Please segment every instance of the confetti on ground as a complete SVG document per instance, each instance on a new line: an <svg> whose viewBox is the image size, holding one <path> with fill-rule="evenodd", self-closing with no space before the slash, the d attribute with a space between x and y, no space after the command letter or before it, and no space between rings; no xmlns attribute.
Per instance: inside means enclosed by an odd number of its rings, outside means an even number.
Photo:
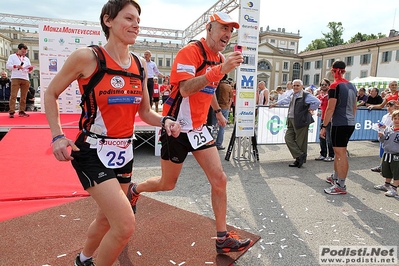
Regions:
<svg viewBox="0 0 399 266"><path fill-rule="evenodd" d="M280 240L281 242L287 240L284 238Z"/></svg>
<svg viewBox="0 0 399 266"><path fill-rule="evenodd" d="M194 242L191 244L192 248L195 244L195 242Z"/></svg>
<svg viewBox="0 0 399 266"><path fill-rule="evenodd" d="M205 262L205 264L213 264L213 262Z"/></svg>
<svg viewBox="0 0 399 266"><path fill-rule="evenodd" d="M143 256L142 255L140 251L137 251L137 253L139 256Z"/></svg>
<svg viewBox="0 0 399 266"><path fill-rule="evenodd" d="M261 254L258 254L258 259L262 258L261 257Z"/></svg>
<svg viewBox="0 0 399 266"><path fill-rule="evenodd" d="M67 216L65 215L60 215L60 217L65 218Z"/></svg>
<svg viewBox="0 0 399 266"><path fill-rule="evenodd" d="M262 244L261 246L261 249L264 250L265 250L265 248Z"/></svg>
<svg viewBox="0 0 399 266"><path fill-rule="evenodd" d="M274 242L268 242L264 244L268 245L272 245L276 243Z"/></svg>
<svg viewBox="0 0 399 266"><path fill-rule="evenodd" d="M384 229L380 227L376 227L377 230L382 230Z"/></svg>
<svg viewBox="0 0 399 266"><path fill-rule="evenodd" d="M276 233L267 233L270 235L274 235Z"/></svg>
<svg viewBox="0 0 399 266"><path fill-rule="evenodd" d="M60 254L62 255L58 255L57 258L65 257L67 254Z"/></svg>
<svg viewBox="0 0 399 266"><path fill-rule="evenodd" d="M399 213L393 213L397 216L399 216Z"/></svg>
<svg viewBox="0 0 399 266"><path fill-rule="evenodd" d="M332 228L336 226L335 224L331 226Z"/></svg>
<svg viewBox="0 0 399 266"><path fill-rule="evenodd" d="M299 236L295 234L292 235L298 238Z"/></svg>
<svg viewBox="0 0 399 266"><path fill-rule="evenodd" d="M341 240L334 239L333 242L339 242Z"/></svg>
<svg viewBox="0 0 399 266"><path fill-rule="evenodd" d="M278 252L279 258L282 258L282 254L280 252L279 254Z"/></svg>
<svg viewBox="0 0 399 266"><path fill-rule="evenodd" d="M287 245L280 245L281 249L283 249L289 246Z"/></svg>
<svg viewBox="0 0 399 266"><path fill-rule="evenodd" d="M74 195L78 193L76 191L71 194Z"/></svg>
<svg viewBox="0 0 399 266"><path fill-rule="evenodd" d="M299 238L297 239L304 242L305 241L301 238Z"/></svg>
<svg viewBox="0 0 399 266"><path fill-rule="evenodd" d="M305 230L304 232L310 235L314 234L310 231L306 230Z"/></svg>
<svg viewBox="0 0 399 266"><path fill-rule="evenodd" d="M177 263L172 260L170 260L171 263L175 265L177 265L175 264Z"/></svg>
<svg viewBox="0 0 399 266"><path fill-rule="evenodd" d="M260 229L259 232L261 232L265 229Z"/></svg>
<svg viewBox="0 0 399 266"><path fill-rule="evenodd" d="M303 255L298 255L301 257L306 257L306 254L301 254Z"/></svg>
<svg viewBox="0 0 399 266"><path fill-rule="evenodd" d="M306 206L305 211L308 211L308 208Z"/></svg>
<svg viewBox="0 0 399 266"><path fill-rule="evenodd" d="M185 264L187 262L180 262L182 263L178 264L180 266Z"/></svg>
<svg viewBox="0 0 399 266"><path fill-rule="evenodd" d="M346 212L344 212L342 213L346 216L348 216L350 215Z"/></svg>
<svg viewBox="0 0 399 266"><path fill-rule="evenodd" d="M262 216L263 213L259 213L259 216Z"/></svg>

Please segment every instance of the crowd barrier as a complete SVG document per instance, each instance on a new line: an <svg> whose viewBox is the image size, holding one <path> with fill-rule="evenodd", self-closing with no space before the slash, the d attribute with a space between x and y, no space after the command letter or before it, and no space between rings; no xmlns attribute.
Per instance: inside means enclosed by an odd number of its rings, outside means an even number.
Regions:
<svg viewBox="0 0 399 266"><path fill-rule="evenodd" d="M269 108L269 106L258 106L257 138L257 145L266 144L278 144L285 143L284 136L287 129L286 122L288 110L288 107L279 107ZM378 138L377 133L373 128L373 124L378 123L387 112L387 109L380 109L370 110L366 108L358 108L356 114L356 123L355 130L350 140L375 140ZM320 118L315 110L313 117L315 122L310 125L309 128L308 142L319 142Z"/></svg>

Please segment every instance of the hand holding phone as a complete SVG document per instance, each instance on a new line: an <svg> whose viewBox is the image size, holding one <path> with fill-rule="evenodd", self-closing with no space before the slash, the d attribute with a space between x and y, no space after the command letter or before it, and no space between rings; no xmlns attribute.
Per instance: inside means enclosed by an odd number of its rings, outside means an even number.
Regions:
<svg viewBox="0 0 399 266"><path fill-rule="evenodd" d="M238 51L242 53L242 46L241 46L237 44L234 46L234 51Z"/></svg>

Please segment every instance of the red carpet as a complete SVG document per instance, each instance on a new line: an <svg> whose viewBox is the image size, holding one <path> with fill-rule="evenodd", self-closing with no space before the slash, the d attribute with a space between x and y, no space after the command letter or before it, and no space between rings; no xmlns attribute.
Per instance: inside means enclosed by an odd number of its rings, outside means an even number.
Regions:
<svg viewBox="0 0 399 266"><path fill-rule="evenodd" d="M189 265L205 265L209 264L221 266L229 266L246 251L219 255L215 251L215 240L211 239L215 234L215 225L213 220L143 196L138 201L138 212L136 218L136 231L128 243L115 265L128 266ZM86 231L95 214L96 206L91 197L20 217L0 223L0 231L6 232L0 240L1 265L72 265L75 256L82 248ZM244 238L250 237L254 244L259 240L259 236L240 230L235 230Z"/></svg>

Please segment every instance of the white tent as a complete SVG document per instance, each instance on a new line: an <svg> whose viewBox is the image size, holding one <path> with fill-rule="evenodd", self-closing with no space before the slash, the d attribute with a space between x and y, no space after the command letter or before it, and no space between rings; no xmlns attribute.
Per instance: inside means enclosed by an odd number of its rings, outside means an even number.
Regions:
<svg viewBox="0 0 399 266"><path fill-rule="evenodd" d="M350 81L353 84L359 89L361 87L369 88L373 87L378 88L388 88L388 86L389 82L394 81L395 81L399 82L399 78L381 77L376 77L368 76L370 77L360 78L356 78Z"/></svg>

